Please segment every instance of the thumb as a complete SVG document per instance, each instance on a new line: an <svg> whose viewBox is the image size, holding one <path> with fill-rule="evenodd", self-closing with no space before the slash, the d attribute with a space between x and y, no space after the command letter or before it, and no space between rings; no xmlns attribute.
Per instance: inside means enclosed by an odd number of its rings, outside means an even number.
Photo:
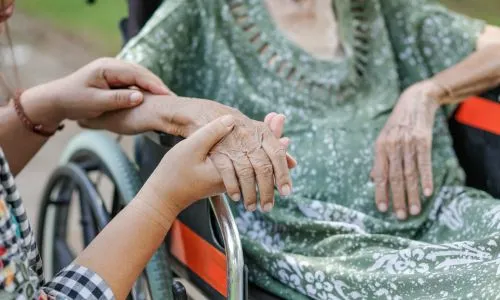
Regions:
<svg viewBox="0 0 500 300"><path fill-rule="evenodd" d="M121 109L128 108L136 106L142 102L144 98L144 94L139 91L131 89L117 89L113 90L100 90L99 93L101 94L98 100L99 101L102 112L111 111Z"/></svg>
<svg viewBox="0 0 500 300"><path fill-rule="evenodd" d="M223 138L233 129L235 123L235 119L230 115L226 115L218 118L212 121L206 125L196 131L196 132L186 139L186 144L187 144L204 158L208 155L209 151Z"/></svg>

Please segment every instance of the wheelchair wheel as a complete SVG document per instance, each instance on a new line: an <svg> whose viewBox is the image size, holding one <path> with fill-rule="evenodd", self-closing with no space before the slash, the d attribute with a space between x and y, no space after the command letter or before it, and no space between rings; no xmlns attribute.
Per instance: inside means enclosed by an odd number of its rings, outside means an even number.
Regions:
<svg viewBox="0 0 500 300"><path fill-rule="evenodd" d="M93 131L89 131L79 135L71 141L63 154L60 165L52 175L43 195L41 213L39 220L38 240L41 254L44 264L46 278L50 278L61 269L73 261L79 251L88 245L97 234L138 192L142 184L136 169L123 152L118 143L106 134ZM157 252L135 284L128 299L168 299L171 281L169 275L165 249L163 245ZM70 224L75 220L79 220L79 224Z"/></svg>

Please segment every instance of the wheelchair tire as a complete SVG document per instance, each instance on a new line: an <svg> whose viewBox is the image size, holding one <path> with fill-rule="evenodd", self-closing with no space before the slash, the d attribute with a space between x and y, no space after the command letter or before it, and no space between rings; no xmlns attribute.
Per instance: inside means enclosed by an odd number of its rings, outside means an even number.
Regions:
<svg viewBox="0 0 500 300"><path fill-rule="evenodd" d="M57 239L57 234L64 236L66 232L64 228L68 217L68 204L71 200L71 192L78 191L83 232L84 247L88 245L92 239L122 208L132 200L142 185L136 168L122 150L119 144L107 134L95 131L86 131L73 138L65 149L60 162L60 166L53 174L44 192L40 217L38 238L41 254L47 269L46 274L51 277L59 269L72 260L71 250ZM143 275L136 282L129 299L172 299L171 288L172 282L167 262L168 255L165 244L162 244L148 264ZM113 193L112 208L108 209L100 196L97 186L90 178L90 173L96 171L100 172L112 182L114 188ZM58 256L54 259L54 252L58 250ZM65 188L69 194L64 196Z"/></svg>

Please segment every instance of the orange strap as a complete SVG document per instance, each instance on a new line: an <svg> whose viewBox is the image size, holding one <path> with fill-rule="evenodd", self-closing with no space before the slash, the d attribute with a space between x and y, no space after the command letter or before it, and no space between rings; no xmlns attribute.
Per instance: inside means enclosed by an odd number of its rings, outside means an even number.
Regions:
<svg viewBox="0 0 500 300"><path fill-rule="evenodd" d="M177 259L223 296L227 298L227 287L226 272L227 268L225 255L212 245L199 236L179 220L175 220L170 231L171 236L170 251Z"/></svg>
<svg viewBox="0 0 500 300"><path fill-rule="evenodd" d="M470 97L463 102L459 108L455 117L456 120L461 123L472 127L484 130L497 135L500 135L500 103L499 103L478 97Z"/></svg>

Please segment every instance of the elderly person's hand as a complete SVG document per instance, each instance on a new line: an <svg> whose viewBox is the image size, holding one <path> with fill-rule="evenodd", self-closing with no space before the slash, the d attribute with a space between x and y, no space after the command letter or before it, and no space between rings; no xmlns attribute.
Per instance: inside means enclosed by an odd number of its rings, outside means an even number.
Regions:
<svg viewBox="0 0 500 300"><path fill-rule="evenodd" d="M188 137L197 130L211 121L223 115L230 115L234 117L236 124L232 132L216 145L212 150L210 156L222 177L227 191L231 198L236 201L243 197L246 208L251 211L257 208L256 185L259 185L260 201L263 210L268 211L272 208L274 201L274 185L277 185L282 195L289 195L292 190L292 183L289 174L289 167L295 164L294 160L286 154L286 138L281 144L278 138L281 134L284 120L284 115L270 115L267 119L268 124L252 120L237 110L213 101L198 99L187 99L175 96L147 96L143 104L135 108L106 114L100 117L79 122L83 127L105 129L124 134L134 134L146 131L156 130L184 137ZM270 126L275 128L276 135L270 130Z"/></svg>
<svg viewBox="0 0 500 300"><path fill-rule="evenodd" d="M389 203L389 187L392 194L393 209L398 219L403 220L407 218L408 210L411 215L420 214L421 208L419 186L419 180L425 196L430 196L433 191L433 183L431 157L432 137L432 132L436 111L440 105L436 97L443 93L443 89L430 80L418 83L410 87L402 94L376 142L374 165L371 174L376 186L375 198L378 209L382 212L388 211Z"/></svg>

